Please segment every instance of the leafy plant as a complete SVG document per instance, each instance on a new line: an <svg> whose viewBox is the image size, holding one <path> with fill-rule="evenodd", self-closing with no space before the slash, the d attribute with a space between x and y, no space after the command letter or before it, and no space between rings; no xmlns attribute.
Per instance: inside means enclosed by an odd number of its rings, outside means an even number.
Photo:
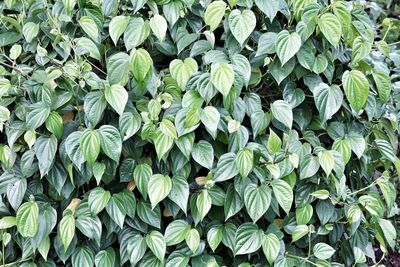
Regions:
<svg viewBox="0 0 400 267"><path fill-rule="evenodd" d="M24 0L6 0L0 3L0 126L2 133L0 148L0 201L1 261L4 266L98 266L355 266L378 265L390 251L396 249L397 183L400 166L398 138L400 113L400 50L396 39L399 20L386 17L384 9L376 3L352 1L286 0L120 0Z"/></svg>

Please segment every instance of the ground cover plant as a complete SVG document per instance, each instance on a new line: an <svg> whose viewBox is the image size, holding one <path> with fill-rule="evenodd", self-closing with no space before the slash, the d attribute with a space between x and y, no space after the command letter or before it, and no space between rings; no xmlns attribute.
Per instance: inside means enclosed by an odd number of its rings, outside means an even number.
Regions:
<svg viewBox="0 0 400 267"><path fill-rule="evenodd" d="M5 0L0 2L0 233L2 266L74 266L78 267L141 266L375 266L387 261L397 249L397 184L400 162L398 155L400 88L399 7L392 1L264 0L22 0Z"/></svg>

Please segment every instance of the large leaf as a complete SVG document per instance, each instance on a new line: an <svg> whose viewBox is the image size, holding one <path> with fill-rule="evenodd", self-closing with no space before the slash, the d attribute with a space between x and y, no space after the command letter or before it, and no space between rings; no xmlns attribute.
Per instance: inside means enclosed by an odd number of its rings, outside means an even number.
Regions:
<svg viewBox="0 0 400 267"><path fill-rule="evenodd" d="M188 57L183 61L178 59L172 60L169 66L171 74L172 77L176 80L178 85L181 89L181 90L185 90L186 85L189 79L193 74L197 72L198 69L198 65L196 61L192 58Z"/></svg>
<svg viewBox="0 0 400 267"><path fill-rule="evenodd" d="M172 186L172 182L170 177L159 174L154 174L156 175L151 176L148 182L148 194L152 205L152 209L161 201L166 197L167 197L171 190Z"/></svg>
<svg viewBox="0 0 400 267"><path fill-rule="evenodd" d="M139 17L131 17L124 33L124 40L125 46L128 51L138 46L143 43L143 41L147 38L150 33L150 28L149 21L144 21L143 18Z"/></svg>
<svg viewBox="0 0 400 267"><path fill-rule="evenodd" d="M204 15L204 22L208 25L210 26L210 30L213 31L218 27L225 13L226 5L227 4L223 1L213 1L207 8Z"/></svg>
<svg viewBox="0 0 400 267"><path fill-rule="evenodd" d="M319 17L318 22L319 29L320 29L324 36L333 46L337 46L340 40L342 33L342 28L341 24L338 19L334 14L329 13L325 13Z"/></svg>
<svg viewBox="0 0 400 267"><path fill-rule="evenodd" d="M295 32L291 33L290 34L287 30L283 30L277 35L276 40L276 51L282 65L283 65L291 59L299 50L301 46L301 38L299 34Z"/></svg>
<svg viewBox="0 0 400 267"><path fill-rule="evenodd" d="M105 190L101 187L97 187L90 192L88 200L89 207L91 212L93 216L97 215L100 212L106 207L111 197L110 192Z"/></svg>
<svg viewBox="0 0 400 267"><path fill-rule="evenodd" d="M245 189L244 196L244 202L248 213L252 219L255 224L265 213L268 209L271 202L271 195L272 193L270 188L266 185L257 186L252 184Z"/></svg>
<svg viewBox="0 0 400 267"><path fill-rule="evenodd" d="M356 112L359 112L365 105L367 101L369 90L369 85L368 81L362 72L356 70L347 71L343 73L342 80L345 93L347 99Z"/></svg>
<svg viewBox="0 0 400 267"><path fill-rule="evenodd" d="M241 225L240 225L236 232L235 237L235 255L239 255L248 254L252 253L256 251L261 247L262 243L263 234L262 230L260 230L256 224L250 223L245 223Z"/></svg>
<svg viewBox="0 0 400 267"><path fill-rule="evenodd" d="M100 152L100 136L97 130L87 129L82 133L82 135L80 139L80 148L82 152L83 155L89 164L93 164L96 160Z"/></svg>
<svg viewBox="0 0 400 267"><path fill-rule="evenodd" d="M211 144L205 141L200 141L200 142L194 145L193 149L191 154L194 160L202 166L208 169L211 169L213 165L214 153L214 152L213 148Z"/></svg>
<svg viewBox="0 0 400 267"><path fill-rule="evenodd" d="M293 117L293 113L291 108L289 104L282 100L276 100L271 106L272 115L273 115L275 119L282 123L287 127L290 129L291 127L292 129Z"/></svg>
<svg viewBox="0 0 400 267"><path fill-rule="evenodd" d="M246 9L242 11L235 9L230 13L229 18L229 26L232 33L235 38L239 43L241 45L243 45L246 40L250 35L256 25L256 18L254 14L251 10Z"/></svg>
<svg viewBox="0 0 400 267"><path fill-rule="evenodd" d="M119 132L115 127L108 125L102 125L98 130L98 132L100 136L100 143L101 151L102 151L109 157L113 160L117 162L119 162L120 155L122 150L122 143L121 136Z"/></svg>
<svg viewBox="0 0 400 267"><path fill-rule="evenodd" d="M18 231L22 236L27 238L31 238L35 236L38 230L39 226L38 215L39 217L39 210L38 205L36 202L30 201L31 202L27 202L20 206L17 212L16 219L16 224Z"/></svg>
<svg viewBox="0 0 400 267"><path fill-rule="evenodd" d="M118 84L114 84L114 85L105 87L105 90L104 94L107 101L116 112L121 116L125 108L125 106L128 100L128 94L126 90L120 85Z"/></svg>
<svg viewBox="0 0 400 267"><path fill-rule="evenodd" d="M273 180L271 183L275 197L279 204L286 213L289 213L290 210L292 205L293 199L293 193L292 189L288 183L283 180Z"/></svg>
<svg viewBox="0 0 400 267"><path fill-rule="evenodd" d="M129 18L125 16L115 16L117 17L113 17L109 25L109 30L110 36L115 45L116 43L117 45L118 40L120 37L124 32L128 24L129 20Z"/></svg>
<svg viewBox="0 0 400 267"><path fill-rule="evenodd" d="M212 83L215 87L223 96L227 96L229 93L234 82L235 77L232 65L225 63L221 63L223 64L216 63L211 66L211 81Z"/></svg>
<svg viewBox="0 0 400 267"><path fill-rule="evenodd" d="M317 108L320 113L321 118L325 121L331 119L334 114L339 110L342 104L343 100L343 94L340 88L336 85L328 86L322 82L320 85L315 88L313 92L314 96L314 100Z"/></svg>
<svg viewBox="0 0 400 267"><path fill-rule="evenodd" d="M49 136L51 137L45 137L43 136L39 137L35 143L34 150L35 148L35 154L39 162L39 166L40 172L42 177L47 174L52 166L55 159L55 155L57 151L57 138L53 135Z"/></svg>

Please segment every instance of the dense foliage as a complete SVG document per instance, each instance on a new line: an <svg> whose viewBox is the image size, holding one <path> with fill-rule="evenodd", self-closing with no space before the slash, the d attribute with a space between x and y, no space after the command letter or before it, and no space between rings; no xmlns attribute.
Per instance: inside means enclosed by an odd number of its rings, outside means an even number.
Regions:
<svg viewBox="0 0 400 267"><path fill-rule="evenodd" d="M2 246L0 261L7 266L175 266L363 266L377 264L397 248L396 217L399 213L396 203L396 190L400 161L397 155L400 112L400 26L394 1L370 2L363 1L293 0L5 0L0 2L0 175L0 227Z"/></svg>

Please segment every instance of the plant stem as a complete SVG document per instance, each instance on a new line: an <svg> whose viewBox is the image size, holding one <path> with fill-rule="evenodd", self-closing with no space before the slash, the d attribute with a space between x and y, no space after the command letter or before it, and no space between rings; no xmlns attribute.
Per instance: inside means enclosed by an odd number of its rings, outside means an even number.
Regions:
<svg viewBox="0 0 400 267"><path fill-rule="evenodd" d="M352 196L357 194L365 190L370 188L375 185L375 182L374 182L369 185L365 187L353 192L349 194L348 195L348 196Z"/></svg>
<svg viewBox="0 0 400 267"><path fill-rule="evenodd" d="M288 254L287 252L286 256L292 258L302 260L314 266L318 266L317 267L319 266L315 263L311 261L307 258L294 255Z"/></svg>
<svg viewBox="0 0 400 267"><path fill-rule="evenodd" d="M2 258L3 266L5 266L5 251L4 236L4 231L0 232L2 233Z"/></svg>

